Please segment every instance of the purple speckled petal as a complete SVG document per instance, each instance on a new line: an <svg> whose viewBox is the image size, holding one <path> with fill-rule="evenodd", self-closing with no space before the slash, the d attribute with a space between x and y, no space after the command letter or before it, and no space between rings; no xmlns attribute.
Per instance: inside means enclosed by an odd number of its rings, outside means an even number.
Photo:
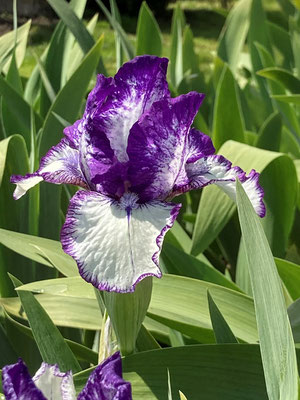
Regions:
<svg viewBox="0 0 300 400"><path fill-rule="evenodd" d="M39 169L34 173L23 176L17 175L13 175L11 178L11 182L16 184L17 186L14 193L14 198L18 199L24 195L27 190L44 180L44 181L58 184L65 183L80 186L86 188L88 185L82 172L79 163L79 151L69 146L68 139L63 138L59 144L51 148L45 156L41 160Z"/></svg>
<svg viewBox="0 0 300 400"><path fill-rule="evenodd" d="M32 379L35 384L40 390L43 394L47 400L75 400L76 398L75 388L74 386L72 374L70 371L64 373L60 371L57 365L51 365L43 362L40 368Z"/></svg>
<svg viewBox="0 0 300 400"><path fill-rule="evenodd" d="M123 292L132 292L139 281L149 275L160 277L161 273L158 263L159 256L164 235L172 226L179 212L180 205L154 201L144 204L139 204L137 195L133 193L125 193L119 202L113 200L99 193L86 191L78 191L71 200L65 223L61 232L61 240L64 251L76 260L81 276L100 290Z"/></svg>
<svg viewBox="0 0 300 400"><path fill-rule="evenodd" d="M173 187L178 180L181 181L182 171L185 177L184 167L188 153L190 157L197 157L199 152L195 151L196 139L193 138L190 151L188 134L194 118L205 95L194 92L171 99L167 99L154 103L148 113L145 113L140 119L132 128L129 135L127 152L129 157L129 169L128 176L131 183L131 190L139 194L141 201L148 201L154 199L163 199L167 198ZM205 148L209 148L204 138Z"/></svg>
<svg viewBox="0 0 300 400"><path fill-rule="evenodd" d="M48 400L36 386L33 381L30 375L26 366L21 359L16 364L10 365L3 367L2 372L2 384L3 390L6 400L21 400L25 399L36 400Z"/></svg>
<svg viewBox="0 0 300 400"><path fill-rule="evenodd" d="M87 382L85 387L78 396L78 400L132 400L131 387L130 383L123 380L122 377L122 363L120 354L118 351L108 358L97 367L91 374Z"/></svg>
<svg viewBox="0 0 300 400"><path fill-rule="evenodd" d="M248 196L257 214L262 218L265 214L265 206L263 202L264 191L259 184L259 174L253 169L248 176L245 173L240 167L232 167L231 162L222 156L218 155L209 155L201 158L194 163L187 163L185 167L188 181L185 185L175 185L174 190L174 194L179 194L193 189L197 189L212 184L217 184L232 200L236 201L236 181L237 177L241 181L242 185Z"/></svg>
<svg viewBox="0 0 300 400"><path fill-rule="evenodd" d="M104 132L108 138L117 158L121 162L129 161L126 151L128 135L131 127L140 117L154 102L170 96L166 79L166 72L168 60L164 58L160 58L153 56L140 56L133 59L122 66L114 78L114 88L107 96L105 100L93 110L93 124L97 126L99 131Z"/></svg>
<svg viewBox="0 0 300 400"><path fill-rule="evenodd" d="M78 120L72 125L65 128L64 131L65 136L67 137L70 143L71 147L79 149L80 143L80 139L82 134L85 130L85 126L89 123L92 118L93 111L100 106L102 102L106 99L112 88L113 84L113 78L107 78L100 74L97 77L96 85L89 94L87 100L84 114L82 119Z"/></svg>
<svg viewBox="0 0 300 400"><path fill-rule="evenodd" d="M188 141L189 145L186 157L186 163L193 163L202 157L214 154L215 150L211 138L198 130L192 127L188 135Z"/></svg>

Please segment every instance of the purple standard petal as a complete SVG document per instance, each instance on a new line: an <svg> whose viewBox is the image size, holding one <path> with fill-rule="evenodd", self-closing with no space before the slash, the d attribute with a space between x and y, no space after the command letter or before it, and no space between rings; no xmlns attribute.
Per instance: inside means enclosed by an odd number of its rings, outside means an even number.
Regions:
<svg viewBox="0 0 300 400"><path fill-rule="evenodd" d="M199 157L198 142L203 145L204 151L212 151L211 143L199 134L199 138L193 138L197 134L193 134L191 143L189 143L188 135L190 127L204 97L204 95L194 92L171 99L167 99L154 103L148 113L145 113L140 119L132 128L129 135L127 152L129 157L129 170L128 175L131 186L131 190L139 194L141 201L148 201L154 199L166 199L171 192L176 182L182 180L182 172L185 179L185 172L184 167L187 157Z"/></svg>
<svg viewBox="0 0 300 400"><path fill-rule="evenodd" d="M2 384L3 390L6 400L21 400L25 399L36 400L48 400L36 386L33 381L29 374L28 370L26 366L21 359L16 364L10 365L3 367L2 372Z"/></svg>
<svg viewBox="0 0 300 400"><path fill-rule="evenodd" d="M92 118L94 126L97 126L99 131L105 134L108 138L117 158L121 162L126 162L128 158L126 151L128 135L131 127L140 117L143 113L149 109L154 102L170 96L166 79L166 73L168 60L164 58L160 58L153 56L139 56L123 65L115 76L114 81L114 88L102 103L94 109Z"/></svg>
<svg viewBox="0 0 300 400"><path fill-rule="evenodd" d="M67 214L66 220L61 233L61 240L64 251L76 260L81 276L100 290L123 292L132 292L139 281L149 275L160 277L161 273L158 262L162 241L165 234L172 226L178 214L181 205L166 203L155 200L145 204L139 204L137 195L133 193L125 193L119 202L113 200L99 193L79 190L71 200Z"/></svg>
<svg viewBox="0 0 300 400"><path fill-rule="evenodd" d="M212 155L210 156L202 157L194 163L187 163L185 167L188 179L188 183L182 186L178 185L174 187L174 194L179 194L193 189L197 189L211 184L215 184L221 188L232 200L236 201L236 181L237 177L241 181L242 185L248 196L257 214L262 218L265 214L265 206L263 202L264 191L259 184L259 174L253 169L248 176L245 173L240 167L232 167L231 162L222 156L218 155Z"/></svg>
<svg viewBox="0 0 300 400"><path fill-rule="evenodd" d="M132 400L131 387L130 383L123 380L122 377L122 364L120 352L115 353L99 365L91 374L87 382L85 387L78 396L78 400Z"/></svg>
<svg viewBox="0 0 300 400"><path fill-rule="evenodd" d="M60 143L49 150L49 151L41 160L39 169L34 173L23 176L17 175L13 175L11 178L11 182L16 184L17 186L14 193L14 198L18 199L24 195L27 190L44 180L44 181L58 184L64 183L71 184L87 188L88 186L79 164L79 151L69 146L69 143L67 139L62 139Z"/></svg>
<svg viewBox="0 0 300 400"><path fill-rule="evenodd" d="M51 365L43 362L40 368L36 373L32 380L35 384L41 391L47 400L75 400L76 396L75 389L73 381L72 373L71 371L63 373L59 369L57 365Z"/></svg>

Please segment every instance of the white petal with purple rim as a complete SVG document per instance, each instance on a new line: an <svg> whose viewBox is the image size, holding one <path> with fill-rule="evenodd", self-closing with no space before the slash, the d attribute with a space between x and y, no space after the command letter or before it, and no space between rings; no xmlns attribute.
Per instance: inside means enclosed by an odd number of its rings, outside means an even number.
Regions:
<svg viewBox="0 0 300 400"><path fill-rule="evenodd" d="M259 174L253 169L248 176L247 176L243 170L238 167L231 167L232 163L222 156L216 155L211 155L213 156L204 157L193 163L186 164L186 171L189 182L187 186L174 188L174 192L180 193L193 189L197 189L212 184L217 184L232 200L236 201L236 181L237 177L241 181L242 185L252 204L257 214L262 218L265 214L265 206L263 202L264 191L259 184Z"/></svg>
<svg viewBox="0 0 300 400"><path fill-rule="evenodd" d="M24 176L18 175L13 175L11 178L11 182L17 185L15 190L13 194L14 199L17 200L21 198L28 190L44 180L43 177L42 177L35 173L36 174L28 174Z"/></svg>
<svg viewBox="0 0 300 400"><path fill-rule="evenodd" d="M75 400L76 398L75 389L71 372L61 373L57 365L50 365L46 363L42 363L41 367L36 373L34 377L32 378L35 384L41 391L45 397L49 400Z"/></svg>
<svg viewBox="0 0 300 400"><path fill-rule="evenodd" d="M122 292L133 292L136 284L145 277L151 275L161 277L161 272L158 265L158 260L164 235L173 224L179 212L180 205L154 201L144 204L137 204L137 195L127 193L117 202L96 192L78 191L71 200L65 224L62 229L61 240L64 251L73 257L77 262L81 276L87 281L102 290Z"/></svg>
<svg viewBox="0 0 300 400"><path fill-rule="evenodd" d="M79 161L79 151L71 147L70 147L67 139L62 139L59 144L51 148L47 154L41 159L40 168L34 173L23 176L17 175L13 175L11 178L11 182L16 184L17 186L14 193L14 197L16 200L23 196L29 189L44 180L44 181L59 184L63 183L76 185L83 187L88 187L80 168Z"/></svg>

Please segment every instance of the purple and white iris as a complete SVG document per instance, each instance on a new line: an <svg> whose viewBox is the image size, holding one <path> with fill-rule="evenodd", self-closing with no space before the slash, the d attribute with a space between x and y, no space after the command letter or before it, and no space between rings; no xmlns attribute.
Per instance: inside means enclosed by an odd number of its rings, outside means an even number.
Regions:
<svg viewBox="0 0 300 400"><path fill-rule="evenodd" d="M72 374L71 372L61 373L57 365L51 365L43 363L32 379L25 364L21 359L16 364L5 366L2 371L3 392L6 400L76 400L115 400L132 400L131 389L131 384L122 379L122 364L120 354L121 353L117 352L100 364L91 374L85 386L78 396L76 397L75 389Z"/></svg>
<svg viewBox="0 0 300 400"><path fill-rule="evenodd" d="M42 158L39 169L34 173L23 176L13 176L11 181L17 184L14 196L17 200L30 188L43 180L57 184L68 183L83 187L71 199L65 223L61 233L61 240L64 251L76 260L81 276L100 290L123 292L132 292L139 281L149 275L160 277L159 256L164 236L172 226L179 212L180 205L169 202L176 195L214 183L235 200L237 178L240 180L258 215L264 217L263 191L258 182L259 174L252 170L248 176L238 167L232 167L231 162L219 155L214 155L215 150L210 138L191 126L205 95L193 92L171 99L166 78L168 59L142 55L123 65L113 79L98 75L96 86L89 94L83 118L64 130L65 137Z"/></svg>

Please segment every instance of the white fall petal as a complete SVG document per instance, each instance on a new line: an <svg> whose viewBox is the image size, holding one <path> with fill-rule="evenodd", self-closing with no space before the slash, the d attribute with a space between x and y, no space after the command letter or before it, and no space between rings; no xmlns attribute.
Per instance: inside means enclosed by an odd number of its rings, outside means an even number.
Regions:
<svg viewBox="0 0 300 400"><path fill-rule="evenodd" d="M172 226L179 211L180 205L154 201L143 204L137 204L138 197L134 194L125 194L118 202L96 192L78 191L71 200L65 223L62 230L61 239L64 251L72 256L77 262L81 276L100 290L123 292L133 292L136 284L145 277L151 275L161 277L161 272L158 266L158 260L164 235Z"/></svg>

